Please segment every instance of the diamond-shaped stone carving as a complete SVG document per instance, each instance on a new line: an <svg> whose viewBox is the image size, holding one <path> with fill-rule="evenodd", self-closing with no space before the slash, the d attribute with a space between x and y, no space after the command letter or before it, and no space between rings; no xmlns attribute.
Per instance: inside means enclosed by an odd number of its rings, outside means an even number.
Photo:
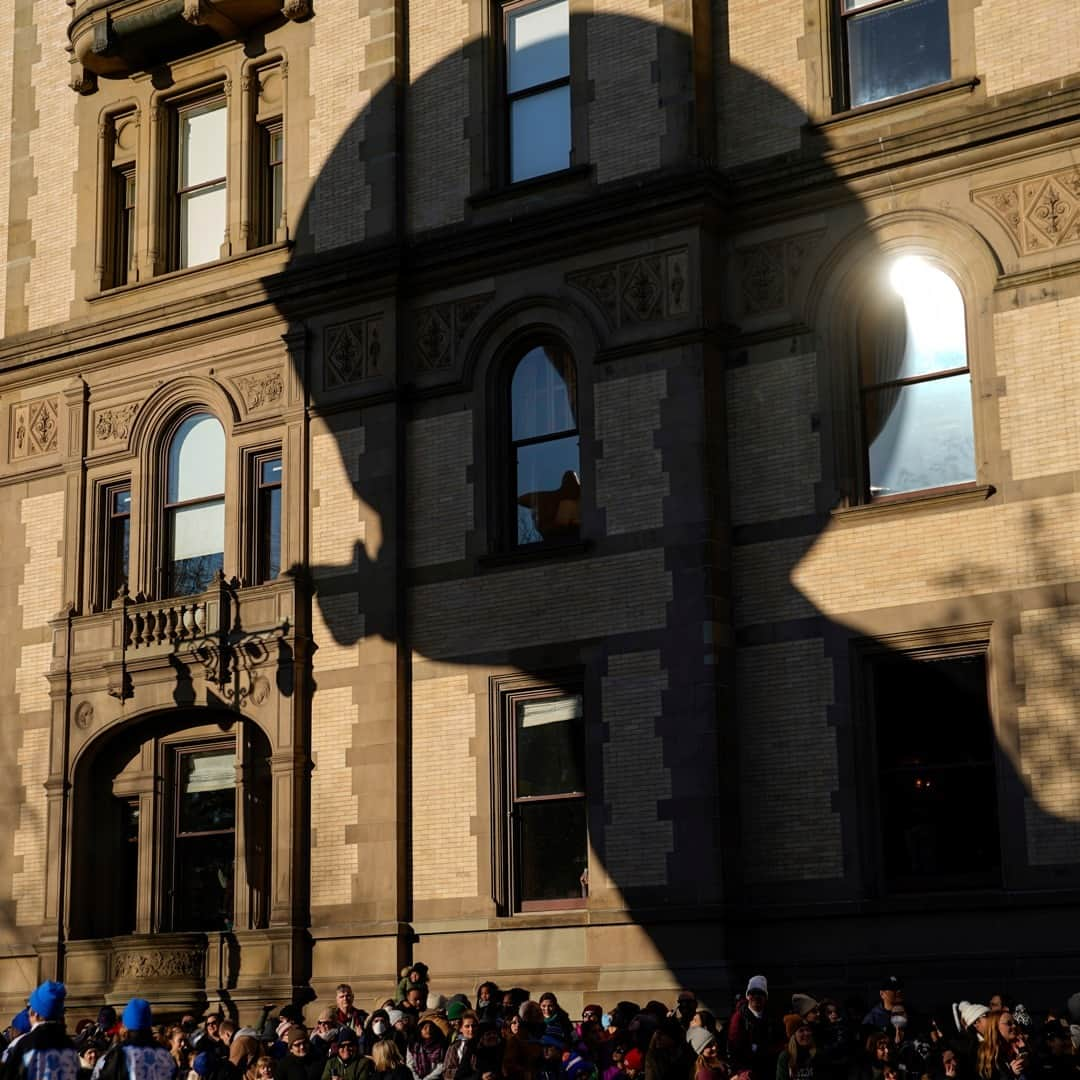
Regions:
<svg viewBox="0 0 1080 1080"><path fill-rule="evenodd" d="M1020 182L1001 185L973 192L971 197L974 203L990 213L1008 232L1019 253L1028 254L1080 242L1080 170L1068 169L1027 179Z"/></svg>
<svg viewBox="0 0 1080 1080"><path fill-rule="evenodd" d="M55 398L47 398L13 405L11 415L11 427L12 435L11 460L22 460L56 452L58 444L58 430L59 401Z"/></svg>
<svg viewBox="0 0 1080 1080"><path fill-rule="evenodd" d="M589 268L566 276L567 282L588 296L601 310L612 327L678 318L688 314L690 309L690 263L688 249L684 247L652 255Z"/></svg>
<svg viewBox="0 0 1080 1080"><path fill-rule="evenodd" d="M381 338L382 320L380 315L371 318L335 325L327 328L324 335L324 388L333 389L363 381L382 374L382 342Z"/></svg>

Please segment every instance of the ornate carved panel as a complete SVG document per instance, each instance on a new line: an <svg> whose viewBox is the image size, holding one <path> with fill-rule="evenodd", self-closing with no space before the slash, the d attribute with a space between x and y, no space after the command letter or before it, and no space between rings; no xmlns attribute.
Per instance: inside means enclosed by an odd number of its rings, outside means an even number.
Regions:
<svg viewBox="0 0 1080 1080"><path fill-rule="evenodd" d="M139 409L139 402L131 402L116 406L103 407L94 411L92 428L95 447L111 444L126 444L130 434L132 423Z"/></svg>
<svg viewBox="0 0 1080 1080"><path fill-rule="evenodd" d="M759 315L783 309L791 300L794 285L806 257L821 237L821 231L766 242L741 249L738 253L738 260L742 313L746 315Z"/></svg>
<svg viewBox="0 0 1080 1080"><path fill-rule="evenodd" d="M58 432L59 398L51 397L13 405L11 409L11 436L10 457L12 461L23 460L54 453L58 445Z"/></svg>
<svg viewBox="0 0 1080 1080"><path fill-rule="evenodd" d="M453 366L459 354L462 341L481 310L491 299L494 294L488 293L456 301L442 303L419 309L415 314L414 331L415 364L418 371L441 371Z"/></svg>
<svg viewBox="0 0 1080 1080"><path fill-rule="evenodd" d="M357 383L382 375L382 315L377 315L369 318L330 326L324 331L324 348L323 381L324 389L333 389Z"/></svg>
<svg viewBox="0 0 1080 1080"><path fill-rule="evenodd" d="M567 276L568 283L588 295L599 307L613 328L627 325L673 319L689 314L689 259L686 247L590 268Z"/></svg>
<svg viewBox="0 0 1080 1080"><path fill-rule="evenodd" d="M1008 232L1020 254L1030 254L1080 242L1080 170L1073 168L1041 175L1021 181L978 190L972 193L973 202L991 214Z"/></svg>
<svg viewBox="0 0 1080 1080"><path fill-rule="evenodd" d="M275 368L238 377L234 380L234 384L244 402L245 407L249 412L275 405L284 397L284 380L280 370Z"/></svg>
<svg viewBox="0 0 1080 1080"><path fill-rule="evenodd" d="M179 978L202 979L205 957L205 949L176 947L178 948L156 948L143 951L118 952L113 955L112 976L114 980L134 980Z"/></svg>

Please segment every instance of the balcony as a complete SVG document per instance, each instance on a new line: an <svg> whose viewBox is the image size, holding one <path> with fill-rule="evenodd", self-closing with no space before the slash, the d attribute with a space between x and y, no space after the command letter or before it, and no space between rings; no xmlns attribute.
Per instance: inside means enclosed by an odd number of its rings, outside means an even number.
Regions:
<svg viewBox="0 0 1080 1080"><path fill-rule="evenodd" d="M90 89L94 77L123 78L227 41L242 39L260 25L275 20L302 20L311 14L310 0L68 0L75 8L68 32L75 61L84 71L72 84L77 89Z"/></svg>

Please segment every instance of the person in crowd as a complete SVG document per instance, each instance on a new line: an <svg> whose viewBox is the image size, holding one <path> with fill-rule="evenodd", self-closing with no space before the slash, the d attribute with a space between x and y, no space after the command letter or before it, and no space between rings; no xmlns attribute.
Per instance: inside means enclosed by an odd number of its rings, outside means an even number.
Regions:
<svg viewBox="0 0 1080 1080"><path fill-rule="evenodd" d="M359 1039L357 1034L350 1026L346 1025L338 1029L336 1043L326 1062L320 1080L368 1080L372 1070L371 1062L368 1058L360 1054Z"/></svg>
<svg viewBox="0 0 1080 1080"><path fill-rule="evenodd" d="M313 1050L325 1058L329 1056L332 1047L337 1040L339 1030L343 1026L338 1023L338 1009L334 1007L328 1007L321 1012L317 1018L310 1039Z"/></svg>
<svg viewBox="0 0 1080 1080"><path fill-rule="evenodd" d="M1080 1080L1080 1059L1073 1046L1069 1029L1065 1024L1057 1020L1046 1022L1041 1032L1040 1047L1032 1072L1035 1080Z"/></svg>
<svg viewBox="0 0 1080 1080"><path fill-rule="evenodd" d="M388 1009L377 1008L372 1013L368 1020L362 1037L361 1050L370 1057L374 1047L378 1042L388 1039L393 1039L393 1029L390 1022Z"/></svg>
<svg viewBox="0 0 1080 1080"><path fill-rule="evenodd" d="M696 996L692 991L684 990L679 992L674 1009L670 1015L677 1020L685 1030L689 1028L691 1022L697 1010L698 1004Z"/></svg>
<svg viewBox="0 0 1080 1080"><path fill-rule="evenodd" d="M609 1065L600 1072L600 1080L618 1080L623 1074L624 1057L627 1051L628 1047L623 1037L610 1040Z"/></svg>
<svg viewBox="0 0 1080 1080"><path fill-rule="evenodd" d="M518 1013L508 1022L503 1059L503 1071L508 1080L530 1080L540 1063L542 1056L541 1040L544 1033L543 1019L536 1002L526 1000L519 1005Z"/></svg>
<svg viewBox="0 0 1080 1080"><path fill-rule="evenodd" d="M340 983L335 990L335 1011L332 1019L337 1027L348 1026L358 1033L363 1030L365 1017L362 1011L354 1006L354 995L351 985L347 983Z"/></svg>
<svg viewBox="0 0 1080 1080"><path fill-rule="evenodd" d="M176 1065L178 1076L185 1077L190 1068L191 1056L191 1047L187 1032L181 1025L176 1024L167 1029L166 1036L169 1051Z"/></svg>
<svg viewBox="0 0 1080 1080"><path fill-rule="evenodd" d="M381 1080L414 1080L413 1075L406 1066L396 1043L391 1039L383 1039L376 1043L372 1051L373 1071L373 1076Z"/></svg>
<svg viewBox="0 0 1080 1080"><path fill-rule="evenodd" d="M406 1063L412 1071L417 1080L436 1080L443 1075L447 1044L447 1036L442 1026L432 1014L424 1014L418 1023L416 1033L407 1051Z"/></svg>
<svg viewBox="0 0 1080 1080"><path fill-rule="evenodd" d="M1019 1080L1024 1077L1028 1059L1024 1042L1019 1033L1014 1019L1009 1011L992 1011L988 1014L983 1038L978 1047L976 1058L976 1074L982 1080Z"/></svg>
<svg viewBox="0 0 1080 1080"><path fill-rule="evenodd" d="M478 1022L476 1046L471 1062L471 1072L467 1075L459 1069L458 1080L501 1080L503 1074L502 1069L505 1046L497 1025L493 1020Z"/></svg>
<svg viewBox="0 0 1080 1080"><path fill-rule="evenodd" d="M883 1032L873 1032L865 1039L863 1059L858 1068L858 1080L883 1080L885 1066L891 1063L892 1048L890 1034Z"/></svg>
<svg viewBox="0 0 1080 1080"><path fill-rule="evenodd" d="M420 987L413 986L407 992L402 1007L410 1009L418 1015L425 1010L428 994Z"/></svg>
<svg viewBox="0 0 1080 1080"><path fill-rule="evenodd" d="M104 1042L86 1041L79 1055L80 1066L78 1075L80 1080L90 1080L97 1063L108 1048Z"/></svg>
<svg viewBox="0 0 1080 1080"><path fill-rule="evenodd" d="M177 1073L177 1065L170 1052L155 1039L153 1032L152 1010L146 999L132 998L122 1012L120 1040L96 1064L92 1080L173 1080Z"/></svg>
<svg viewBox="0 0 1080 1080"><path fill-rule="evenodd" d="M748 982L745 995L737 1004L728 1027L728 1062L733 1073L749 1072L753 1080L772 1080L779 1040L775 1025L767 1014L768 986L765 975L754 975Z"/></svg>
<svg viewBox="0 0 1080 1080"><path fill-rule="evenodd" d="M30 996L27 1009L30 1029L8 1047L0 1073L1 1080L50 1080L57 1075L76 1077L79 1066L79 1056L65 1030L64 1019L66 988L62 982L47 980L39 985Z"/></svg>
<svg viewBox="0 0 1080 1080"><path fill-rule="evenodd" d="M427 965L421 962L417 962L402 970L402 976L397 988L395 1003L404 1001L409 990L415 987L420 990L426 996L429 985L429 969Z"/></svg>
<svg viewBox="0 0 1080 1080"><path fill-rule="evenodd" d="M555 994L551 992L546 992L540 995L539 1006L546 1028L557 1027L564 1043L568 1043L573 1032L573 1027L567 1013L561 1007Z"/></svg>
<svg viewBox="0 0 1080 1080"><path fill-rule="evenodd" d="M221 1035L222 1018L217 1012L208 1014L202 1028L197 1030L190 1035L190 1040L193 1051L197 1054L205 1051L213 1053L219 1058L228 1058L228 1047Z"/></svg>
<svg viewBox="0 0 1080 1080"><path fill-rule="evenodd" d="M7 1033L7 1043L0 1058L0 1063L6 1062L17 1042L31 1030L31 1023L29 1015L29 1006L13 1016L12 1021Z"/></svg>
<svg viewBox="0 0 1080 1080"><path fill-rule="evenodd" d="M688 1027L686 1039L695 1059L693 1069L692 1080L727 1080L727 1071L720 1056L718 1043L714 1033L702 1026Z"/></svg>
<svg viewBox="0 0 1080 1080"><path fill-rule="evenodd" d="M693 1060L684 1032L677 1019L666 1017L659 1022L651 1037L645 1059L645 1072L646 1080L684 1080L689 1075Z"/></svg>
<svg viewBox="0 0 1080 1080"><path fill-rule="evenodd" d="M785 1049L778 1055L776 1069L776 1080L815 1080L815 1057L817 1053L813 1025L806 1015L795 1014L794 1022L790 1026L790 1034ZM813 1002L813 1009L807 1009L807 1013L817 1013L817 1003Z"/></svg>
<svg viewBox="0 0 1080 1080"><path fill-rule="evenodd" d="M454 1080L459 1070L464 1068L467 1074L469 1068L468 1061L475 1050L478 1022L477 1014L471 1010L463 1010L458 1018L456 1035L445 1056L443 1076L445 1080Z"/></svg>
<svg viewBox="0 0 1080 1080"><path fill-rule="evenodd" d="M541 1057L534 1074L535 1080L560 1080L563 1058L566 1047L559 1028L553 1025L550 1029L546 1030L540 1041L541 1049Z"/></svg>
<svg viewBox="0 0 1080 1080"><path fill-rule="evenodd" d="M286 1053L279 1059L275 1068L275 1080L320 1080L324 1063L318 1055L312 1052L308 1030L300 1025L291 1025L285 1033Z"/></svg>
<svg viewBox="0 0 1080 1080"><path fill-rule="evenodd" d="M256 1062L251 1080L273 1080L274 1074L275 1062L274 1058L268 1055L263 1055Z"/></svg>
<svg viewBox="0 0 1080 1080"><path fill-rule="evenodd" d="M632 1047L624 1056L622 1066L622 1073L626 1080L635 1080L642 1075L644 1068L644 1056L638 1048Z"/></svg>
<svg viewBox="0 0 1080 1080"><path fill-rule="evenodd" d="M478 987L476 993L476 1005L475 1010L481 1022L499 1019L501 1009L501 992L495 983L491 981L484 981Z"/></svg>
<svg viewBox="0 0 1080 1080"><path fill-rule="evenodd" d="M895 1006L904 1004L903 982L896 975L890 975L883 980L879 993L879 1000L864 1017L862 1023L866 1036L872 1031L885 1031L892 1032L892 1022L893 1010Z"/></svg>
<svg viewBox="0 0 1080 1080"><path fill-rule="evenodd" d="M259 1040L251 1029L240 1029L233 1035L229 1043L229 1062L232 1068L235 1080L242 1080L252 1073L263 1049Z"/></svg>

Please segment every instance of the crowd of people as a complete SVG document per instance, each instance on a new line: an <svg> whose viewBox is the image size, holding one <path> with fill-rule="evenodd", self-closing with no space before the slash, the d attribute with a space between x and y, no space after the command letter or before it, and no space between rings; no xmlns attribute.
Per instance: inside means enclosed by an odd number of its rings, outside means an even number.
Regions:
<svg viewBox="0 0 1080 1080"><path fill-rule="evenodd" d="M472 999L463 993L446 998L429 990L427 966L419 962L406 969L396 990L369 1013L356 1006L351 986L339 984L332 1004L308 1028L301 1005L266 1006L258 1024L245 1028L215 1011L201 1019L189 1013L170 1025L156 1024L148 1002L132 998L119 1017L111 1007L77 1023L70 1037L66 1029L63 984L47 981L36 989L5 1035L0 1080L1080 1080L1080 993L1037 1019L1022 1005L994 994L987 1004L959 1001L938 1017L911 1007L899 978L888 976L868 1012L855 1003L798 992L780 1006L770 998L766 977L755 974L726 1017L702 1007L692 992L681 992L674 1003L621 1001L608 1011L598 1004L585 1005L580 1018L571 1018L552 992L533 999L528 990L482 982Z"/></svg>

